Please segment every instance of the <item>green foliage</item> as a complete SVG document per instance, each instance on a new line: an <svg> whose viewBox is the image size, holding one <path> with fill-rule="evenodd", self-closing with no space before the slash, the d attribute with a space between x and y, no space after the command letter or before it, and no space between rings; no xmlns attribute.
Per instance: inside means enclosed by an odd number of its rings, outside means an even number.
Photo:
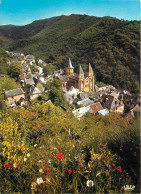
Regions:
<svg viewBox="0 0 141 194"><path fill-rule="evenodd" d="M30 68L32 73L39 72L39 71L35 66L31 65Z"/></svg>
<svg viewBox="0 0 141 194"><path fill-rule="evenodd" d="M10 66L10 75L13 79L14 78L18 79L19 75L22 73L22 65L19 63L14 62L14 64L13 62Z"/></svg>
<svg viewBox="0 0 141 194"><path fill-rule="evenodd" d="M0 156L1 163L0 172L1 192L16 192L31 193L31 184L37 181L37 178L42 177L44 183L35 185L34 191L38 193L93 193L97 192L112 193L120 193L124 191L122 186L131 184L136 186L134 192L138 193L139 191L137 178L133 174L137 175L137 169L139 169L139 165L134 166L133 159L131 163L126 162L133 157L135 161L139 160L139 145L137 139L139 139L139 129L136 125L137 121L135 121L131 124L126 123L126 120L117 114L110 114L106 117L91 115L79 121L73 117L72 113L63 111L60 107L56 107L52 105L44 104L43 105L35 104L25 110L23 109L8 109L7 111L0 114L0 119L1 123L0 128L1 133L0 148ZM23 139L25 144L22 149L25 153L17 152L20 147L16 147L17 151L16 154L10 159L16 160L20 155L20 161L18 161L20 168L8 167L4 167L5 163L12 161L2 155L8 150L4 150L4 146L7 141L12 141L11 136L14 130L17 132L12 136L15 138ZM95 183L93 187L87 187L87 180L91 180ZM62 153L64 157L61 161L57 157L57 153ZM12 147L17 145L18 141L13 141ZM47 175L46 173L46 169L50 169ZM71 170L71 174L68 174L68 170ZM7 134L5 142L4 135ZM8 147L10 152L11 147ZM118 167L121 167L121 172ZM134 152L136 148L136 155ZM128 171L128 178L126 176ZM10 133L7 132L11 129Z"/></svg>
<svg viewBox="0 0 141 194"><path fill-rule="evenodd" d="M52 66L54 65L50 63L48 64L44 67L43 68L43 72L46 74L44 75L49 75L55 70L55 66Z"/></svg>
<svg viewBox="0 0 141 194"><path fill-rule="evenodd" d="M0 74L6 74L6 76L9 72L9 64L8 66L7 62L11 57L4 51L6 50L0 49Z"/></svg>
<svg viewBox="0 0 141 194"><path fill-rule="evenodd" d="M61 88L61 84L59 80L57 79L52 80L54 81L48 81L45 86L45 89L50 91L49 93L49 97L53 103L57 106L61 106L68 105L67 101L65 100L63 92Z"/></svg>
<svg viewBox="0 0 141 194"><path fill-rule="evenodd" d="M18 27L0 27L0 28L6 35L9 34L13 41L6 41L2 43L6 49L22 52L26 54L31 53L37 57L44 59L47 63L51 63L56 68L65 68L68 61L68 57L71 57L74 66L76 67L81 63L85 69L87 64L90 61L96 75L96 80L101 81L105 83L112 84L114 79L114 86L122 88L124 87L129 90L135 92L139 92L139 66L140 46L139 42L140 38L139 29L139 21L127 21L109 17L104 17L100 18L92 16L82 15L75 15L73 14L69 16L61 16L34 22L26 26ZM50 68L47 72L50 73ZM124 73L121 73L122 69ZM118 77L115 75L118 74Z"/></svg>

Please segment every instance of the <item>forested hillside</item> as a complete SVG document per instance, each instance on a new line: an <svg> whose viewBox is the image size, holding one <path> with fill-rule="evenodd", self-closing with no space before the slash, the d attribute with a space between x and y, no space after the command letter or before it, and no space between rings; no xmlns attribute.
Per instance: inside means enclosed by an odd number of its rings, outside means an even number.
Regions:
<svg viewBox="0 0 141 194"><path fill-rule="evenodd" d="M114 85L116 87L130 90L132 92L139 92L139 52L140 48L139 41L139 21L127 21L109 17L104 17L100 18L92 16L82 15L75 15L73 14L69 16L60 16L48 19L35 21L32 23L25 26L0 26L0 43L1 47L12 51L35 55L37 58L41 58L55 65L57 68L64 67L69 57L71 57L74 66L77 67L80 62L85 70L87 62L90 62L95 72L96 80Z"/></svg>

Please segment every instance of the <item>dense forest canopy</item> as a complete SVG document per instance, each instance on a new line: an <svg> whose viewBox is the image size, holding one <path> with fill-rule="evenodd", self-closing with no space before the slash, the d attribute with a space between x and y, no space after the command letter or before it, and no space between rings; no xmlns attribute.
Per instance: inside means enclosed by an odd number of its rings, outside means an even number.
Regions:
<svg viewBox="0 0 141 194"><path fill-rule="evenodd" d="M121 20L111 17L98 17L83 15L77 15L73 14L69 16L64 16L64 15L47 19L35 21L33 23L23 26L13 26L15 25L0 26L0 46L10 51L21 52L34 55L38 58L48 61L49 60L58 68L66 66L68 57L71 57L73 65L76 67L81 63L85 69L88 62L90 61L96 76L96 80L111 84L115 86L135 92L139 92L139 52L140 48L139 41L139 21L129 21Z"/></svg>

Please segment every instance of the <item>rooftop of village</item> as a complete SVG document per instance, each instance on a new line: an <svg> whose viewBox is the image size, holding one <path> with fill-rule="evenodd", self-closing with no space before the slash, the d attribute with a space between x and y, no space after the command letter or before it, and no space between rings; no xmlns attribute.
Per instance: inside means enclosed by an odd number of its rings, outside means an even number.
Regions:
<svg viewBox="0 0 141 194"><path fill-rule="evenodd" d="M22 53L15 53L6 51L12 58L6 62L10 66L13 62L17 62L21 65L22 73L18 77L18 81L22 87L14 89L5 91L4 90L5 102L8 108L21 107L27 107L28 103L44 101L46 103L47 101L51 102L52 100L50 97L50 88L47 88L47 85L57 79L60 83L62 92L63 92L63 97L72 108L73 115L79 119L86 115L87 113L94 114L99 114L105 116L111 112L119 113L128 118L130 114L134 118L140 109L140 102L138 94L133 94L128 91L115 88L113 85L108 85L101 82L95 82L94 73L90 63L88 63L88 67L86 73L80 64L75 73L74 70L73 63L69 57L68 62L65 69L55 70L48 75L44 72L44 68L49 65L40 59L36 60L36 58L32 55L25 55ZM67 111L67 107L60 105L61 108L62 106L64 110Z"/></svg>

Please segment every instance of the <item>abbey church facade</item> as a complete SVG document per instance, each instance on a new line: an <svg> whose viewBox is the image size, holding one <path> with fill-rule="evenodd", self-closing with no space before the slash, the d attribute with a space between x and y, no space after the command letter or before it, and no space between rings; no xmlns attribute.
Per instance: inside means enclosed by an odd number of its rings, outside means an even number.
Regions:
<svg viewBox="0 0 141 194"><path fill-rule="evenodd" d="M95 85L94 80L94 75L93 70L89 62L88 68L85 74L84 72L81 65L80 64L75 74L74 69L74 68L72 64L70 58L68 64L68 65L65 70L65 75L60 76L59 78L62 84L62 87L68 88L72 86L80 90L80 91L93 92L94 92Z"/></svg>

